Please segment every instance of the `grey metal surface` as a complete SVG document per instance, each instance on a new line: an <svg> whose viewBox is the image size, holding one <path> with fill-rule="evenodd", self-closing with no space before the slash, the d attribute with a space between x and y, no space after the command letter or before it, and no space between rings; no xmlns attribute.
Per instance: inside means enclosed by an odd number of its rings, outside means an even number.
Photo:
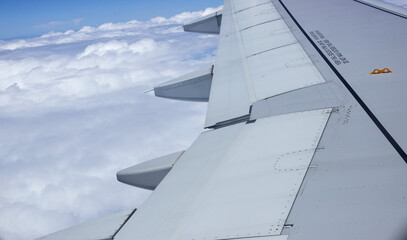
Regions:
<svg viewBox="0 0 407 240"><path fill-rule="evenodd" d="M326 80L336 85L338 90L344 95L344 103L332 113L311 164L289 216L283 234L289 234L290 240L330 239L378 239L401 240L407 238L407 166L402 157L379 128L374 120L360 104L338 76L329 66L299 29L279 1L273 1L295 35ZM323 41L328 40L349 62L341 62L338 66L328 53L321 47L322 52L359 97L402 147L406 148L406 110L404 97L407 87L403 77L406 72L405 63L400 60L405 52L406 31L400 31L407 28L405 19L353 1L320 1L316 0L304 2L285 0L286 7L308 35L317 30L324 35ZM369 75L373 68L389 67L393 72L389 74Z"/></svg>
<svg viewBox="0 0 407 240"><path fill-rule="evenodd" d="M185 152L167 176L117 235L115 239L148 239L152 240L165 239L227 239L239 237L251 237L277 235L281 233L284 223L323 131L331 110L326 109L275 116L258 120L254 123L248 124L242 123L202 133L194 143Z"/></svg>
<svg viewBox="0 0 407 240"><path fill-rule="evenodd" d="M183 28L185 32L194 32L198 33L215 34L219 34L222 18L222 11L218 11L216 12L208 15L194 21L190 23L184 25Z"/></svg>
<svg viewBox="0 0 407 240"><path fill-rule="evenodd" d="M271 116L296 112L318 109L337 107L342 106L346 101L346 95L341 92L342 89L332 82L329 83L319 84L285 93L256 102L252 106L252 110L250 116L250 120L253 120Z"/></svg>
<svg viewBox="0 0 407 240"><path fill-rule="evenodd" d="M253 2L253 6L248 7L244 4L248 2L242 2L239 4L235 4L236 17L238 25L241 30L248 30L248 29L263 23L270 23L270 22L281 18L276 9L267 1L262 1L254 3Z"/></svg>
<svg viewBox="0 0 407 240"><path fill-rule="evenodd" d="M339 73L398 144L406 153L407 147L407 131L405 125L407 121L407 108L405 107L407 87L407 71L405 57L407 53L407 19L369 6L356 1L322 0L303 1L285 0L283 2L304 30ZM386 74L369 74L376 69L388 68L393 72ZM294 24L289 24L294 33L302 34ZM344 60L339 59L340 63L335 60L335 56L342 56ZM325 60L319 59L320 63L326 65ZM314 39L311 32L315 33L318 39ZM311 55L316 56L320 54L315 51ZM333 50L327 52L329 44ZM280 1L275 1L277 6ZM322 34L319 37L317 31ZM321 40L324 45L320 44ZM339 82L338 78L334 78Z"/></svg>
<svg viewBox="0 0 407 240"><path fill-rule="evenodd" d="M65 229L60 231L37 239L38 240L108 240L112 239L116 233L129 217L133 214L135 210L128 210L112 215L91 221Z"/></svg>
<svg viewBox="0 0 407 240"><path fill-rule="evenodd" d="M154 90L155 96L177 100L189 101L206 102L208 101L211 87L213 72L213 66L209 66L211 67L206 67L177 78L167 82L162 83L155 87L154 86Z"/></svg>
<svg viewBox="0 0 407 240"><path fill-rule="evenodd" d="M180 151L150 160L136 165L119 171L117 173L117 177L118 181L134 186L150 190L154 190L158 185L170 171L176 162L185 151Z"/></svg>
<svg viewBox="0 0 407 240"><path fill-rule="evenodd" d="M244 0L234 0L234 1L236 4L235 11L238 12L252 8L252 7L268 3L271 1L267 0L254 0L250 1Z"/></svg>
<svg viewBox="0 0 407 240"><path fill-rule="evenodd" d="M280 235L278 236L272 236L256 237L248 237L230 238L228 239L233 239L250 240L287 240L288 236L289 235Z"/></svg>
<svg viewBox="0 0 407 240"><path fill-rule="evenodd" d="M263 1L225 1L217 59L214 68L214 75L205 123L205 127L210 127L227 120L243 116L249 113L249 106L262 99L305 87L325 82L315 66L285 23L271 2Z"/></svg>
<svg viewBox="0 0 407 240"><path fill-rule="evenodd" d="M205 128L214 125L219 122L238 117L248 114L250 106L252 102L245 78L245 72L240 51L240 47L238 41L236 33L236 28L233 22L233 14L230 1L225 1L223 11L222 18L221 33L220 33L216 60L214 67L214 73L205 123Z"/></svg>

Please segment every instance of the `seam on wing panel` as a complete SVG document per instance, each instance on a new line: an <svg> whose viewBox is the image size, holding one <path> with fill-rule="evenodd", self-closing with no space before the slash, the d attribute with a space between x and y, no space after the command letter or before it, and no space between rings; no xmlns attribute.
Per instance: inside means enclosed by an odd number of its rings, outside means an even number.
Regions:
<svg viewBox="0 0 407 240"><path fill-rule="evenodd" d="M238 13L252 8L263 5L268 4L270 4L270 2L264 2L266 3L257 4L259 5L252 6L242 9L238 11L234 11L234 13Z"/></svg>
<svg viewBox="0 0 407 240"><path fill-rule="evenodd" d="M277 49L282 48L293 45L298 44L299 44L297 40L296 42L294 42L280 46L272 48L256 53L253 54L246 57L247 58L251 57L267 52L272 51Z"/></svg>
<svg viewBox="0 0 407 240"><path fill-rule="evenodd" d="M206 128L215 129L221 128L233 125L240 123L249 121L250 119L250 114L248 114L234 118L219 122L214 125L206 127Z"/></svg>
<svg viewBox="0 0 407 240"><path fill-rule="evenodd" d="M243 46L243 42L241 34L239 30L239 25L237 19L236 13L233 13L233 23L236 28L235 32L238 42L241 59L242 64L245 75L245 80L251 104L256 101L256 97L254 89L253 82L251 78L250 69L249 69L244 48ZM232 0L231 5L233 12L235 12L235 6L233 1Z"/></svg>
<svg viewBox="0 0 407 240"><path fill-rule="evenodd" d="M276 19L275 19L260 23L244 28L239 31L241 32L248 29L259 26L260 25L268 23L275 21L280 20L283 18L281 17Z"/></svg>
<svg viewBox="0 0 407 240"><path fill-rule="evenodd" d="M267 97L263 99L258 100L260 101L267 100L273 98L284 95L285 94L289 94L293 92L303 90L301 89L311 88L317 86L319 86L324 84L328 84L331 82L320 82L322 83L318 83L311 85L295 89L280 93L273 96Z"/></svg>
<svg viewBox="0 0 407 240"><path fill-rule="evenodd" d="M136 207L129 215L122 224L116 231L112 236L111 239L114 239L117 234L123 227L133 215L136 211L137 209Z"/></svg>
<svg viewBox="0 0 407 240"><path fill-rule="evenodd" d="M294 199L290 209L288 212L286 220L284 224L285 225L291 225L291 224L287 222L289 218L297 199L299 195L306 178L307 175L309 171L309 169L316 154L322 139L325 131L328 125L328 123L332 115L334 108L328 108L329 110L329 116L327 118L325 122L325 124L321 132L320 137L316 146L313 154L307 168L305 172L302 180L298 188L297 194L296 195ZM283 234L284 229L284 227L282 232ZM328 113L328 112L324 112L327 113Z"/></svg>
<svg viewBox="0 0 407 240"><path fill-rule="evenodd" d="M243 237L234 237L222 238L222 240L257 240L261 239L268 240L274 240L272 239L279 240L286 240L288 237L288 235L283 235L270 234L266 235L262 235Z"/></svg>
<svg viewBox="0 0 407 240"><path fill-rule="evenodd" d="M178 160L182 157L185 152L185 150L183 150L179 156L177 158L172 165L173 167L175 165Z"/></svg>

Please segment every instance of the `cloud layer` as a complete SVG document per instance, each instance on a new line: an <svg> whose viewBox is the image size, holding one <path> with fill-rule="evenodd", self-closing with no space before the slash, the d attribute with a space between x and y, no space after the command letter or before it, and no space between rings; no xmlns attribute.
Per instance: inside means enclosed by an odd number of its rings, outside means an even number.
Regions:
<svg viewBox="0 0 407 240"><path fill-rule="evenodd" d="M145 22L135 20L123 23L108 23L95 27L84 27L78 31L54 32L35 38L20 40L0 41L0 164L0 239L31 239L92 218L139 206L150 193L117 182L115 174L118 170L161 155L187 148L202 130L206 104L178 102L156 98L144 92L159 83L213 63L217 44L217 37L182 32L182 24L217 10L209 8L203 11L183 13L170 18L157 17Z"/></svg>

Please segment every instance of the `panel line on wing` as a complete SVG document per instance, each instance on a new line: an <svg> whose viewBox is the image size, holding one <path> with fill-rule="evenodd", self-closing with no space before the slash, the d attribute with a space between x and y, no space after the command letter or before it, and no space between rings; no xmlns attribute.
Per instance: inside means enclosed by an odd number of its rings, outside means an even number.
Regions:
<svg viewBox="0 0 407 240"><path fill-rule="evenodd" d="M263 5L268 4L269 4L269 2L265 2L263 3L262 3L248 7L234 12L234 13L238 13L252 8Z"/></svg>
<svg viewBox="0 0 407 240"><path fill-rule="evenodd" d="M299 42L292 42L294 43L289 43L285 45L280 46L273 48L262 51L248 56L246 57L248 58L261 54L267 52L272 51L277 49L286 47L297 44Z"/></svg>
<svg viewBox="0 0 407 240"><path fill-rule="evenodd" d="M301 191L300 190L302 187L305 181L305 177L308 173L311 167L311 164L319 147L319 145L321 142L322 137L326 129L328 124L327 124L331 116L333 109L332 107L329 111L330 113L327 118L325 124L323 124L323 128L321 132L320 131L320 136L317 141L317 143L315 149L312 154L312 156L309 162L308 163L307 168L305 171L303 179L302 179L297 192L294 198L293 203L290 208L288 212L288 213L284 226L288 223L288 219L293 209L295 203L300 194Z"/></svg>
<svg viewBox="0 0 407 240"><path fill-rule="evenodd" d="M238 12L245 10L261 5L266 4L271 2L268 0L256 0L252 1L242 0L235 0L232 2L236 3L237 8L233 8L233 13Z"/></svg>
<svg viewBox="0 0 407 240"><path fill-rule="evenodd" d="M124 226L129 220L137 210L138 209L134 209L127 217L117 230L115 232L112 236L111 239L114 239L115 237L118 233Z"/></svg>
<svg viewBox="0 0 407 240"><path fill-rule="evenodd" d="M256 97L253 85L253 81L251 79L250 74L250 70L248 66L247 61L245 57L242 57L245 55L244 52L243 42L242 37L240 33L237 28L236 34L237 38L238 38L240 54L242 55L241 59L243 66L245 77L247 87L249 95L251 102L252 102L256 101ZM237 19L236 14L233 14L233 19L235 26L239 26ZM232 7L232 11L235 12L235 8L233 0L231 6Z"/></svg>
<svg viewBox="0 0 407 240"><path fill-rule="evenodd" d="M248 29L259 26L260 25L275 21L282 19L283 18L276 18L278 19L273 19L268 21L259 23L251 26L240 29L240 33L241 32Z"/></svg>

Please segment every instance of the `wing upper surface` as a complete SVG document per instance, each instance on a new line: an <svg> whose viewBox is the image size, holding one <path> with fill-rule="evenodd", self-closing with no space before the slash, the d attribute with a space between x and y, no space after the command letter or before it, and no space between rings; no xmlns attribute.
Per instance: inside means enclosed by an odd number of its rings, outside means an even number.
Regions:
<svg viewBox="0 0 407 240"><path fill-rule="evenodd" d="M261 0L257 1L225 1L219 43L206 119L205 126L210 127L220 122L239 117L249 114L250 106L257 101L297 89L325 82L323 78L306 53L288 27L274 6L270 1Z"/></svg>

